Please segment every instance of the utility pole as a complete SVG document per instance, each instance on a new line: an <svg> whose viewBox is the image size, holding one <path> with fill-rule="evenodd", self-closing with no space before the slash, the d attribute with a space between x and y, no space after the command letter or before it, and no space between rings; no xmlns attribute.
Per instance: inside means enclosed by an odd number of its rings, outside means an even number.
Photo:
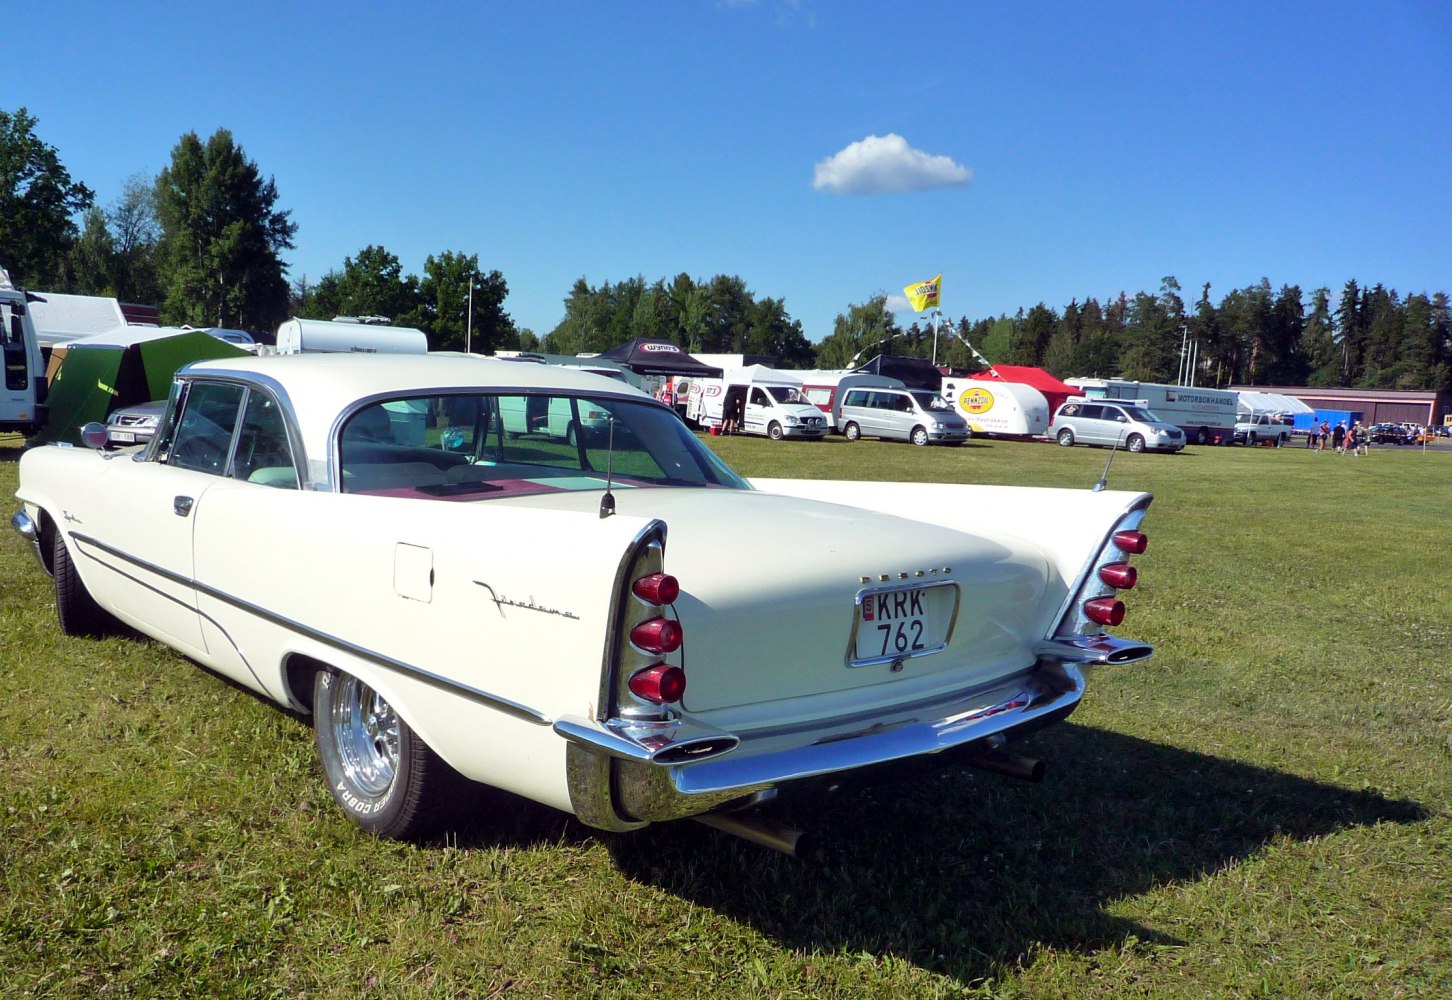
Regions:
<svg viewBox="0 0 1452 1000"><path fill-rule="evenodd" d="M472 331L472 303L476 273L471 271L469 278L468 300L466 326L466 353L471 353Z"/></svg>

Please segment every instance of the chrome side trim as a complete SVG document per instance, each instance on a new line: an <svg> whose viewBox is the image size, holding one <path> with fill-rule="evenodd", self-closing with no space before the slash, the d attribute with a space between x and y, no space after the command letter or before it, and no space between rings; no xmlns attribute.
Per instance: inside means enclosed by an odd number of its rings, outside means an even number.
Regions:
<svg viewBox="0 0 1452 1000"><path fill-rule="evenodd" d="M49 575L50 571L45 562L41 547L39 527L23 508L11 517L11 525L25 540L29 542L33 552L42 569Z"/></svg>
<svg viewBox="0 0 1452 1000"><path fill-rule="evenodd" d="M466 697L475 702L536 725L549 726L552 720L541 712L513 701L454 680L318 630L185 576L140 559L81 533L72 533L72 537L132 565L177 583L193 587L197 591L233 607L332 648L352 655L378 666L428 684L436 688Z"/></svg>

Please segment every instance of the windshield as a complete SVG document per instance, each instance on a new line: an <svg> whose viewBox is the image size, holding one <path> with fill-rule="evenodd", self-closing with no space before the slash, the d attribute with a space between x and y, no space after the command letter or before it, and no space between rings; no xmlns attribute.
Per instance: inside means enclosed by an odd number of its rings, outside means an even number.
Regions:
<svg viewBox="0 0 1452 1000"><path fill-rule="evenodd" d="M951 407L942 397L927 390L914 390L910 393L924 411L944 412L951 412Z"/></svg>
<svg viewBox="0 0 1452 1000"><path fill-rule="evenodd" d="M686 429L674 414L653 404L616 398L541 394L462 393L386 400L361 409L346 421L339 440L339 490L345 492L472 499L568 491L605 489L607 466L617 488L657 486L750 488Z"/></svg>
<svg viewBox="0 0 1452 1000"><path fill-rule="evenodd" d="M775 400L782 403L794 403L811 405L806 396L796 388L784 386L767 386L768 391Z"/></svg>
<svg viewBox="0 0 1452 1000"><path fill-rule="evenodd" d="M1131 420L1136 421L1150 423L1164 423L1157 415L1147 408L1128 406L1123 406L1123 410L1128 415Z"/></svg>

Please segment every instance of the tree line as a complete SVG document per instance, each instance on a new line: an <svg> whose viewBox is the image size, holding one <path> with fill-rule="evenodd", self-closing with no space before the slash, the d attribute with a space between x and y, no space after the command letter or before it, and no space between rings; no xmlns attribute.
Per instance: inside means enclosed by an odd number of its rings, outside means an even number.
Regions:
<svg viewBox="0 0 1452 1000"><path fill-rule="evenodd" d="M133 176L111 206L97 206L91 189L69 175L56 150L36 135L37 120L24 109L0 113L0 261L18 284L159 305L164 323L245 329L265 339L287 317L377 316L426 331L433 349L536 349L566 354L602 351L637 336L671 341L690 352L770 355L783 367L840 368L882 352L936 358L943 366L981 368L965 341L993 363L1040 366L1060 377L1113 376L1163 382L1191 376L1200 385L1293 385L1452 390L1452 317L1446 292L1401 294L1392 288L1349 281L1337 292L1261 282L1212 298L1208 283L1188 308L1176 277L1165 277L1156 293L1077 298L1060 310L1041 302L1014 315L939 320L937 335L921 315L903 328L882 294L849 306L820 344L812 344L781 298L756 295L739 276L634 278L594 285L580 277L564 298L564 318L547 335L519 329L504 308L509 286L499 270L481 268L478 255L450 250L426 257L422 275L405 274L397 255L370 244L318 279L287 281L284 253L294 248L297 226L279 205L277 187L224 128L204 141L195 133L183 134L157 177Z"/></svg>

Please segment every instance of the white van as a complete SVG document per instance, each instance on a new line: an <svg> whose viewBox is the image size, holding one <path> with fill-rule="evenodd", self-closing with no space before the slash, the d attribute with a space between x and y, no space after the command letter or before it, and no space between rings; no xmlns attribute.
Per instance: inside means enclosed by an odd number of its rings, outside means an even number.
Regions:
<svg viewBox="0 0 1452 1000"><path fill-rule="evenodd" d="M708 428L726 424L733 413L736 432L762 435L777 440L789 438L821 439L829 433L828 418L807 400L800 384L786 378L770 379L761 377L761 372L743 368L720 379L693 378L691 383L686 406L685 420Z"/></svg>
<svg viewBox="0 0 1452 1000"><path fill-rule="evenodd" d="M1025 384L949 377L942 381L942 394L966 420L974 433L1014 437L1039 437L1046 433L1051 414L1047 400L1039 391Z"/></svg>
<svg viewBox="0 0 1452 1000"><path fill-rule="evenodd" d="M582 435L587 442L601 439L608 431L611 414L595 405L588 399L557 396L507 394L498 396L498 403L501 423L505 433L514 436L536 434L563 440L574 446Z"/></svg>

